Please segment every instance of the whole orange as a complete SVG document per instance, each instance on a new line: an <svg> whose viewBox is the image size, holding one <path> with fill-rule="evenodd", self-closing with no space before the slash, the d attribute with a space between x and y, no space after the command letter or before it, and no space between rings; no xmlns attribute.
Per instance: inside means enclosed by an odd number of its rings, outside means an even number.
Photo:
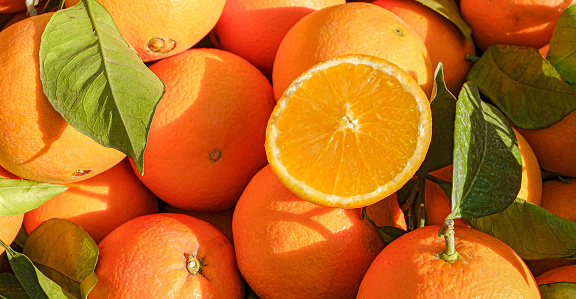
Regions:
<svg viewBox="0 0 576 299"><path fill-rule="evenodd" d="M522 166L522 174L520 190L516 197L527 201L540 206L542 198L542 179L540 167L537 159L532 149L528 143L518 131L514 130L521 156ZM427 221L426 223L431 225L442 224L451 211L451 201L446 195L439 185L431 181L427 181L425 187L425 204ZM430 174L445 181L452 181L452 175L453 169L451 165L435 171ZM465 225L461 220L455 220L456 224Z"/></svg>
<svg viewBox="0 0 576 299"><path fill-rule="evenodd" d="M361 220L361 209L344 209L319 206L299 198L281 183L268 165L254 176L242 195L235 208L232 225L237 262L242 275L255 293L261 298L355 298L361 280L369 265L384 245L377 232L367 220ZM387 225L394 225L395 220L389 219Z"/></svg>
<svg viewBox="0 0 576 299"><path fill-rule="evenodd" d="M21 228L24 216L24 213L16 215L10 216L0 216L0 238L5 244L9 245L13 242ZM0 180L5 179L20 179L20 178L0 167ZM0 246L0 255L5 251L4 247Z"/></svg>
<svg viewBox="0 0 576 299"><path fill-rule="evenodd" d="M138 179L132 170L130 163L126 159L110 169L96 176L81 182L66 184L70 187L64 192L55 196L37 208L26 213L24 219L24 227L29 234L43 222L52 218L58 218L70 220L81 227L98 243L111 231L128 220L144 215L158 212L158 200Z"/></svg>
<svg viewBox="0 0 576 299"><path fill-rule="evenodd" d="M420 228L403 235L384 248L370 266L361 283L357 298L464 298L540 298L539 291L534 278L520 257L504 243L489 235L468 227L455 226L455 249L462 257L452 262L446 261L436 255L445 249L445 240L438 236L439 224Z"/></svg>
<svg viewBox="0 0 576 299"><path fill-rule="evenodd" d="M102 146L70 126L52 106L44 94L40 78L39 63L39 53L40 39L46 25L53 13L47 13L18 22L0 32L0 91L0 143L0 165L12 173L26 179L51 183L69 183L89 178L114 166L124 158L125 154L115 149Z"/></svg>
<svg viewBox="0 0 576 299"><path fill-rule="evenodd" d="M149 134L147 147L144 156L145 173L140 178L149 189L169 204L185 210L220 211L233 207L253 175L267 164L264 146L267 122L275 104L270 83L260 71L243 58L226 51L215 49L191 49L183 53L163 59L149 67L165 84L166 92L156 109Z"/></svg>
<svg viewBox="0 0 576 299"><path fill-rule="evenodd" d="M571 265L569 266L565 266L553 269L546 272L536 277L536 282L540 285L559 282L567 282L576 283L576 265Z"/></svg>
<svg viewBox="0 0 576 299"><path fill-rule="evenodd" d="M437 67L438 63L442 62L445 82L448 88L453 94L458 95L462 86L466 79L466 76L473 63L465 58L467 54L473 55L477 54L473 43L469 43L466 38L454 24L446 18L433 10L416 1L396 0L377 0L371 3L389 10L411 26L423 41L428 51L433 67Z"/></svg>
<svg viewBox="0 0 576 299"><path fill-rule="evenodd" d="M130 0L97 0L110 13L117 28L124 39L133 47L144 62L154 61L163 58L185 51L197 43L212 30L221 14L225 4L225 0L156 0L152 1ZM64 4L68 7L78 4L81 0L66 0Z"/></svg>
<svg viewBox="0 0 576 299"><path fill-rule="evenodd" d="M414 30L392 13L382 8L372 4L359 2L330 6L308 14L295 24L287 33L279 46L274 62L272 78L275 98L278 99L295 79L311 67L326 60L346 54L365 54L379 57L387 60L397 65L412 76L424 90L427 96L431 94L433 79L433 67L425 45Z"/></svg>
<svg viewBox="0 0 576 299"><path fill-rule="evenodd" d="M221 48L236 54L246 59L262 71L267 77L271 77L273 64L277 49L284 36L292 26L304 16L316 10L333 5L346 3L344 0L227 0L221 16L214 28L212 37L216 38Z"/></svg>
<svg viewBox="0 0 576 299"><path fill-rule="evenodd" d="M129 221L117 228L99 243L99 257L95 272L99 281L90 293L88 298L244 298L244 284L236 266L233 247L224 235L210 224L190 216L181 214L161 213L138 217Z"/></svg>
<svg viewBox="0 0 576 299"><path fill-rule="evenodd" d="M567 7L576 2L571 0L460 0L460 6L461 14L472 29L472 34L475 42L481 50L485 50L492 44L507 44L539 48L549 43L555 25L561 14Z"/></svg>

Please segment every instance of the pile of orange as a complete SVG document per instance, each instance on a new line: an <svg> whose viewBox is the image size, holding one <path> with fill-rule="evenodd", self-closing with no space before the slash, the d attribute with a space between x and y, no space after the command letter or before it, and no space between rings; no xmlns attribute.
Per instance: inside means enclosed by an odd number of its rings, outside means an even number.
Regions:
<svg viewBox="0 0 576 299"><path fill-rule="evenodd" d="M52 106L40 76L40 46L49 21L60 13L57 9L31 17L23 0L0 2L0 241L19 249L27 236L48 219L59 218L76 223L98 244L97 281L88 298L448 298L489 297L540 298L540 290L558 282L574 283L574 260L562 259L525 260L505 242L471 227L465 219L445 220L451 211L451 199L428 175L423 188L414 187L426 174L450 183L455 172L452 165L420 173L434 138L433 100L441 87L457 98L475 61L489 46L501 43L538 48L545 58L557 18L575 1L474 0L446 1L388 0L347 1L343 0L97 0L110 14L120 35L139 56L143 65L163 82L165 90L150 120L142 174L126 153L102 145L75 129ZM527 130L513 126L522 163L519 198L571 221L576 221L576 183L565 183L576 176L576 113L545 129ZM42 183L65 185L69 188L34 209L11 216L1 206L18 179ZM12 275L4 250L0 245L0 274ZM66 0L65 7L96 5L94 0ZM435 86L437 65L442 64L445 86ZM562 181L541 176L543 171L556 174ZM495 177L507 170L495 168ZM0 280L0 298L5 295Z"/></svg>

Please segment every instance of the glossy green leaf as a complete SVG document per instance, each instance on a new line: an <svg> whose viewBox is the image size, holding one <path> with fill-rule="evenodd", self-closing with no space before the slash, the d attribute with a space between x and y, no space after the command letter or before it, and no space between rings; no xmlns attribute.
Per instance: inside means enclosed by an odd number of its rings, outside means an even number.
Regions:
<svg viewBox="0 0 576 299"><path fill-rule="evenodd" d="M522 199L517 199L507 209L500 213L476 219L469 219L469 222L472 227L489 234L499 239L508 245L518 253L521 258L528 260L536 260L548 258L576 258L576 222L565 219L554 214L541 207L535 205Z"/></svg>
<svg viewBox="0 0 576 299"><path fill-rule="evenodd" d="M576 87L576 4L572 4L563 12L555 25L552 37L550 41L550 46L546 58L556 69L561 75L565 81L573 87Z"/></svg>
<svg viewBox="0 0 576 299"><path fill-rule="evenodd" d="M458 6L454 0L415 0L426 6L439 13L450 21L457 26L460 31L466 38L470 42L472 42L472 30L470 27L460 14L460 10Z"/></svg>
<svg viewBox="0 0 576 299"><path fill-rule="evenodd" d="M10 264L15 275L22 286L30 298L39 299L60 299L71 298L60 286L48 278L34 266L33 262L25 255L17 252L13 250L0 239L0 246L3 246L6 250Z"/></svg>
<svg viewBox="0 0 576 299"><path fill-rule="evenodd" d="M430 104L432 115L432 139L425 159L417 173L424 174L452 164L453 157L454 137L454 126L456 110L456 98L446 87L443 74L443 67L440 62L435 72L435 84L434 88L435 92L434 96Z"/></svg>
<svg viewBox="0 0 576 299"><path fill-rule="evenodd" d="M473 66L469 72L467 78L475 82L479 90L484 94L517 126L524 129L540 129L548 127L559 121L576 108L576 89L568 85L552 65L534 48L505 45L493 45L488 48L477 62Z"/></svg>
<svg viewBox="0 0 576 299"><path fill-rule="evenodd" d="M448 218L478 218L503 211L514 201L520 189L522 170L521 157L516 138L513 130L503 114L493 106L482 101L477 89L472 82L466 82L460 94L457 106L454 139L454 161L453 166L452 211Z"/></svg>
<svg viewBox="0 0 576 299"><path fill-rule="evenodd" d="M21 299L25 299L30 298L14 274L6 272L7 273L0 273L0 298L5 299L12 299L16 298Z"/></svg>
<svg viewBox="0 0 576 299"><path fill-rule="evenodd" d="M96 275L94 273L99 251L97 245L87 233L81 228L69 220L59 219L52 219L43 223L34 230L29 236L22 252L33 261L37 268L41 270L45 275L75 297L78 298L87 298L88 293L92 290L97 281Z"/></svg>
<svg viewBox="0 0 576 299"><path fill-rule="evenodd" d="M7 216L20 214L36 208L56 195L68 190L68 186L43 183L28 180L8 179L4 179L0 178L0 216Z"/></svg>
<svg viewBox="0 0 576 299"><path fill-rule="evenodd" d="M125 153L135 162L140 173L143 174L143 156L152 119L156 107L164 92L164 85L145 65L118 32L109 13L95 0L82 0L77 6L55 12L42 35L40 47L40 75L45 93L51 103L67 122L79 131L105 146L115 148Z"/></svg>
<svg viewBox="0 0 576 299"><path fill-rule="evenodd" d="M554 283L539 285L540 294L542 299L576 299L576 283L566 282L557 282L559 283Z"/></svg>

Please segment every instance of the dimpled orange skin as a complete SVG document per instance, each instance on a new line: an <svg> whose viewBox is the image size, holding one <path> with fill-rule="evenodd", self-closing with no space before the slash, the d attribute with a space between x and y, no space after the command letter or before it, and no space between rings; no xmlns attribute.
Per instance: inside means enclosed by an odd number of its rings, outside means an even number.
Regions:
<svg viewBox="0 0 576 299"><path fill-rule="evenodd" d="M247 282L260 298L355 298L360 281L371 262L384 246L378 234L368 221L360 219L361 209L342 209L319 206L299 198L282 184L268 165L256 174L242 195L235 208L232 224L238 265L241 273ZM385 225L396 225L389 219Z"/></svg>
<svg viewBox="0 0 576 299"><path fill-rule="evenodd" d="M485 50L492 44L507 44L539 48L549 43L555 25L562 12L569 6L576 2L572 0L460 0L460 7L462 16L472 29L474 41L480 49Z"/></svg>
<svg viewBox="0 0 576 299"><path fill-rule="evenodd" d="M145 174L139 177L150 190L167 203L181 209L203 211L222 211L233 207L253 175L267 164L264 146L267 123L275 104L270 83L260 71L244 59L232 53L216 49L191 49L183 53L157 62L149 67L165 84L166 92L156 109L149 134L147 146L144 156Z"/></svg>
<svg viewBox="0 0 576 299"><path fill-rule="evenodd" d="M434 255L444 250L445 242L443 238L438 237L439 225L421 227L400 237L384 248L371 265L363 279L358 294L358 299L397 298L541 298L534 278L520 257L508 246L494 237L468 227L455 227L455 248L461 254L462 258L452 263L442 260Z"/></svg>
<svg viewBox="0 0 576 299"><path fill-rule="evenodd" d="M89 294L89 299L110 298L224 298L229 299L244 298L244 284L236 266L233 247L223 234L207 222L182 214L159 213L139 217L124 224L113 231L99 244L99 257L95 272L99 282ZM189 255L193 255L202 265L200 274L192 275L188 272L186 262Z"/></svg>
<svg viewBox="0 0 576 299"><path fill-rule="evenodd" d="M80 182L67 184L69 188L64 192L55 196L37 208L26 213L24 219L24 226L28 234L45 221L54 218L58 218L70 220L81 227L98 243L109 233L117 227L131 219L144 215L158 212L158 200L137 178L127 160L124 160L117 165L95 177Z"/></svg>
<svg viewBox="0 0 576 299"><path fill-rule="evenodd" d="M225 5L225 0L157 0L153 1L131 0L97 0L110 14L118 30L124 39L133 47L144 62L153 61L174 55L188 49L197 43L210 32L217 22ZM149 41L154 38L176 41L175 47L169 51L150 51L148 45ZM65 0L66 8L78 4L80 0Z"/></svg>
<svg viewBox="0 0 576 299"><path fill-rule="evenodd" d="M0 91L0 143L0 165L12 173L26 179L51 183L69 183L89 178L110 168L123 160L126 155L115 149L104 147L70 126L52 106L44 94L40 78L39 65L39 54L40 38L48 21L53 13L47 13L18 22L0 32ZM76 176L77 172L89 174Z"/></svg>
<svg viewBox="0 0 576 299"><path fill-rule="evenodd" d="M433 67L436 68L440 61L443 65L444 79L448 89L454 94L458 95L462 86L466 79L466 75L474 63L466 59L466 54L476 55L474 44L471 40L470 43L454 24L446 18L433 10L416 1L396 0L378 0L371 3L389 10L410 25L423 41L429 53Z"/></svg>
<svg viewBox="0 0 576 299"><path fill-rule="evenodd" d="M331 6L311 13L304 17L289 30L279 46L274 63L272 78L275 98L278 100L291 83L306 70L320 62L346 54L365 54L379 57L390 61L409 73L420 85L428 97L431 95L434 69L426 48L424 44L415 31L391 12L373 4L360 2Z"/></svg>
<svg viewBox="0 0 576 299"><path fill-rule="evenodd" d="M248 60L263 72L267 77L271 77L273 64L277 49L284 36L293 25L304 16L316 10L333 5L346 3L344 0L227 0L223 12L214 29L215 35L221 48L234 53Z"/></svg>
<svg viewBox="0 0 576 299"><path fill-rule="evenodd" d="M11 216L0 216L0 238L5 244L9 245L13 242L17 235L22 225L24 213ZM0 179L21 179L1 167L0 167ZM0 246L0 255L5 251L4 247Z"/></svg>

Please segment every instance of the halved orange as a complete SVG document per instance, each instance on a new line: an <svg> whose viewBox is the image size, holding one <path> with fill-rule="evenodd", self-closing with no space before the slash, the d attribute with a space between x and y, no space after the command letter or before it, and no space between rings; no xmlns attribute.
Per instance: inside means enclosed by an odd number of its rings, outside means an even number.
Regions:
<svg viewBox="0 0 576 299"><path fill-rule="evenodd" d="M353 54L340 56L313 66L294 81L279 100L267 125L266 148L267 158L273 170L286 187L300 197L318 205L343 208L355 208L369 205L392 194L403 186L415 173L425 158L431 138L431 112L428 98L417 82L406 72L391 62L374 56Z"/></svg>

